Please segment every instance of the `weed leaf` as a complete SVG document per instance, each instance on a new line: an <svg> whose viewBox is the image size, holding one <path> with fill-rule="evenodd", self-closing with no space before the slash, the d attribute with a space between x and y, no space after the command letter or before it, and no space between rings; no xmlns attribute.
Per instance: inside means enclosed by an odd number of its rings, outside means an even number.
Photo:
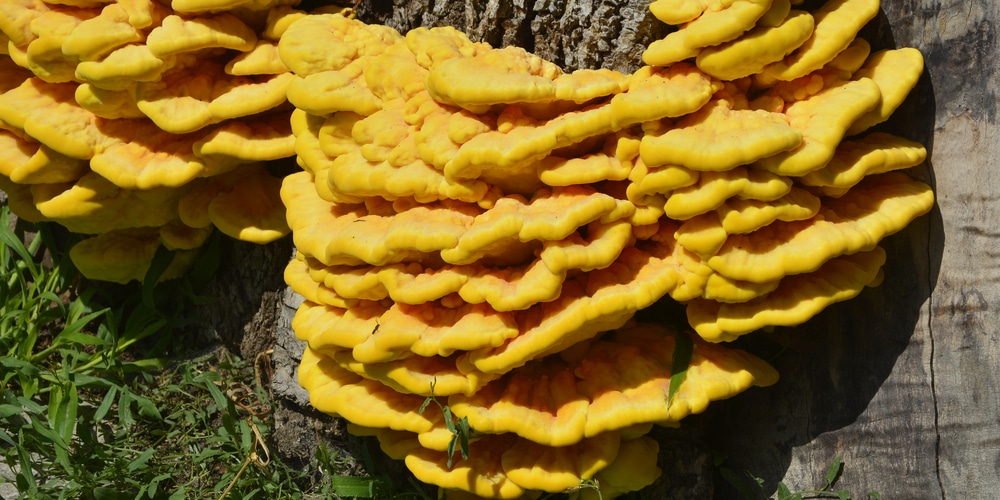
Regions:
<svg viewBox="0 0 1000 500"><path fill-rule="evenodd" d="M693 342L687 334L682 331L678 331L674 336L675 340L675 346L673 354L671 369L671 374L668 392L668 409L686 376L686 372L689 365L693 350Z"/></svg>
<svg viewBox="0 0 1000 500"><path fill-rule="evenodd" d="M95 423L101 422L107 414L113 404L118 392L118 388L113 385L105 395L100 405L95 412L93 418Z"/></svg>
<svg viewBox="0 0 1000 500"><path fill-rule="evenodd" d="M825 479L826 481L825 489L833 486L842 470L842 457L838 455L839 456L835 456L831 464L826 473Z"/></svg>
<svg viewBox="0 0 1000 500"><path fill-rule="evenodd" d="M364 477L340 476L335 476L331 478L331 486L334 494L340 497L369 498L374 498L374 487L375 479Z"/></svg>
<svg viewBox="0 0 1000 500"><path fill-rule="evenodd" d="M0 404L0 419L11 417L11 416L21 414L24 410L19 406L8 404Z"/></svg>

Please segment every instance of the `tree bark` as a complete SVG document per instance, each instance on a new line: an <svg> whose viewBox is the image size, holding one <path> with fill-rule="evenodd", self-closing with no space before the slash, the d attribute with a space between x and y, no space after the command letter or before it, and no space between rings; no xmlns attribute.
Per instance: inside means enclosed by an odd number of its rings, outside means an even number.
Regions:
<svg viewBox="0 0 1000 500"><path fill-rule="evenodd" d="M802 326L751 335L739 345L760 352L770 352L783 380L771 388L753 390L686 420L682 429L657 431L664 453L660 462L667 479L652 487L654 498L735 497L731 485L720 477L713 458L725 457L721 467L762 478L766 492L773 492L779 480L795 491L821 486L828 466L839 455L846 465L836 487L863 499L867 491L879 491L883 498L990 498L1000 487L1000 455L995 444L1000 437L1000 338L997 334L1000 265L995 264L1000 187L996 125L998 72L996 25L1000 7L988 1L885 0L879 15L863 32L876 47L909 46L922 50L927 65L923 78L906 103L883 128L927 145L930 160L910 172L933 186L939 199L933 212L887 240L886 282L850 301L836 305ZM629 72L640 66L643 47L670 30L647 13L648 0L467 0L462 3L426 0L371 0L362 2L358 17L367 22L386 24L403 32L418 26L451 25L495 46L519 45L568 69L604 67ZM259 308L273 308L271 313L241 316L250 325L239 344L249 356L262 345L274 344L274 387L294 416L283 418L304 430L280 428L284 447L298 434L308 452L317 428L336 425L329 419L303 424L308 404L294 382L294 366L301 346L288 329L296 299L272 284ZM283 248L262 264L278 276L288 254Z"/></svg>

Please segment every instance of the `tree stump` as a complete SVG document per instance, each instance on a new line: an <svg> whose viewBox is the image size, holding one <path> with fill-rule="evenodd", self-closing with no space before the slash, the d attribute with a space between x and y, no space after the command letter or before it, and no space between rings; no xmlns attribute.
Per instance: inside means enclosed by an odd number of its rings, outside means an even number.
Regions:
<svg viewBox="0 0 1000 500"><path fill-rule="evenodd" d="M793 491L818 487L834 457L841 456L845 465L837 486L862 499L867 491L879 491L883 498L991 498L1000 486L1000 448L995 444L1000 436L1000 337L992 329L1000 320L992 305L1000 299L1000 273L992 275L1000 207L993 194L1000 140L994 127L998 107L995 21L1000 18L1000 5L985 1L947 2L885 0L879 15L863 32L876 47L916 47L924 53L926 68L920 84L884 128L927 145L930 160L909 172L932 185L938 197L935 209L886 241L885 283L849 301L837 304L802 326L750 334L742 346L772 353L783 380L768 389L754 389L686 420L681 430L657 432L666 450L660 464L669 479L654 486L654 498L709 498L736 498L730 485L713 472L713 459L724 457L721 465L741 475L746 472L763 480L764 492L773 492L780 480ZM358 16L365 22L387 24L403 32L418 26L451 25L495 46L520 45L570 70L603 67L630 72L641 64L641 49L670 30L647 13L648 0L537 0L438 2L427 0L369 0L362 3ZM283 453L305 459L323 425L336 426L331 419L308 415L306 401L294 382L294 369L301 347L290 333L289 320L296 299L272 286L261 308L275 308L245 323L242 355L252 356L274 342L275 389L285 402L279 428ZM281 248L264 262L278 277L285 260Z"/></svg>

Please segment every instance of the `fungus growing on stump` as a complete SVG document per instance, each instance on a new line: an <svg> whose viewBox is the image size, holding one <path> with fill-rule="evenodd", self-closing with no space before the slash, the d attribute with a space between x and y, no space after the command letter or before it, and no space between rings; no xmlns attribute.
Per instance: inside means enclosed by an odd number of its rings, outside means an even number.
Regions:
<svg viewBox="0 0 1000 500"><path fill-rule="evenodd" d="M877 2L835 0L812 12L791 9L789 1L742 0L717 10L702 2L659 0L650 7L658 18L684 26L645 52L646 65L629 76L604 69L567 72L518 48L494 49L451 28L419 28L405 35L336 15L310 15L287 25L277 53L296 77L288 86L299 173L285 177L281 192L298 254L285 270L287 284L306 298L292 326L308 346L298 375L318 408L352 421L352 432L378 437L384 450L451 497L526 498L597 481L604 499L640 488L656 478L654 443L644 436L653 424L675 425L685 416L756 385L774 384L776 371L750 354L718 344L762 327L800 324L824 308L879 283L886 255L876 244L931 208L934 198L927 186L895 171L916 165L926 156L922 146L881 132L852 137L887 117L914 84L922 68L912 49L869 57L867 43L853 42L860 27L877 12ZM697 339L660 325L635 324L632 316L660 300L683 301ZM461 458L440 408L473 429L468 458ZM693 345L685 380L671 392L672 361L679 343Z"/></svg>

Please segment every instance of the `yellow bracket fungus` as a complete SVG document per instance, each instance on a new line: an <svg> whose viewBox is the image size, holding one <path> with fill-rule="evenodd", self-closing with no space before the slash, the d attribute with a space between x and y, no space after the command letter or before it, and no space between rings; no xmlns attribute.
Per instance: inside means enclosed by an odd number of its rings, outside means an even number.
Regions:
<svg viewBox="0 0 1000 500"><path fill-rule="evenodd" d="M664 39L652 42L642 56L644 62L649 65L664 66L697 56L700 48L718 45L736 38L746 31L752 29L755 24L770 8L772 0L734 0L724 1L710 0L702 4L706 7L697 18L687 22L675 32L667 35ZM660 7L654 10L651 5L654 15L667 9ZM652 5L661 5L665 2L659 1Z"/></svg>
<svg viewBox="0 0 1000 500"><path fill-rule="evenodd" d="M759 26L747 32L735 40L713 47L706 48L698 53L696 63L699 69L712 76L724 80L735 80L758 73L767 65L781 60L789 53L801 46L812 34L815 19L808 13L803 11L792 11L790 15L777 26Z"/></svg>
<svg viewBox="0 0 1000 500"><path fill-rule="evenodd" d="M164 18L161 25L153 29L146 38L146 44L153 55L160 57L212 48L230 49L245 52L252 50L256 44L257 38L255 31L233 14L223 12L207 16L187 19L178 15L170 15Z"/></svg>
<svg viewBox="0 0 1000 500"><path fill-rule="evenodd" d="M831 304L852 298L879 278L881 267L885 260L885 253L879 246L872 250L838 257L827 262L814 272L789 276L783 279L776 289L765 296L741 303L724 304L707 299L699 299L688 304L687 309L688 320L698 334L707 341L717 342L733 340L739 336L767 326L793 326L803 323Z"/></svg>
<svg viewBox="0 0 1000 500"><path fill-rule="evenodd" d="M97 61L109 53L127 44L145 41L146 36L142 31L131 23L130 15L125 8L118 4L111 4L104 7L98 16L80 22L63 41L62 52L68 56L72 56L81 61Z"/></svg>
<svg viewBox="0 0 1000 500"><path fill-rule="evenodd" d="M724 171L797 147L802 141L802 134L790 125L783 115L760 110L732 110L731 103L720 99L679 120L675 127L658 136L647 135L643 138L640 153L644 162L651 167L667 164L674 164L697 170Z"/></svg>
<svg viewBox="0 0 1000 500"><path fill-rule="evenodd" d="M155 228L143 228L107 232L79 242L70 249L70 255L75 265L83 275L90 279L120 283L124 284L134 280L142 281L151 265L154 256L161 243L159 230ZM171 262L161 275L160 280L176 279L186 271L197 252L188 250L176 252Z"/></svg>
<svg viewBox="0 0 1000 500"><path fill-rule="evenodd" d="M816 270L826 261L836 256L870 250L884 237L900 230L917 217L929 211L933 204L933 193L928 186L897 171L869 177L840 198L825 203L815 218L796 222L775 222L753 233L742 235L731 235L717 254L708 260L708 265L721 274L730 278L758 282L775 280L789 274L809 273Z"/></svg>
<svg viewBox="0 0 1000 500"><path fill-rule="evenodd" d="M915 48L904 48L894 50L884 50L872 55L859 70L852 76L856 79L865 78L871 78L879 87L881 95L881 102L877 107L854 122L847 130L847 135L855 135L873 126L886 120L898 107L916 84L923 71L923 55Z"/></svg>
<svg viewBox="0 0 1000 500"><path fill-rule="evenodd" d="M926 159L927 151L921 144L882 132L876 132L859 139L841 142L831 160L824 168L811 172L800 178L803 185L820 187L825 194L843 195L846 190L860 182L866 176L912 167L922 163Z"/></svg>
<svg viewBox="0 0 1000 500"><path fill-rule="evenodd" d="M752 167L748 168L740 166L721 172L702 172L696 184L675 190L668 195L664 208L667 216L676 220L685 220L717 208L727 200L735 196L752 199L767 201L778 199L791 191L792 182L789 178Z"/></svg>
<svg viewBox="0 0 1000 500"><path fill-rule="evenodd" d="M822 91L804 100L794 102L785 109L790 125L801 132L803 137L802 144L791 150L758 160L757 164L775 174L793 176L801 176L825 166L831 159L837 146L853 122L878 105L881 95L877 84L869 78L849 82Z"/></svg>
<svg viewBox="0 0 1000 500"><path fill-rule="evenodd" d="M758 80L769 85L778 80L793 80L820 68L832 60L842 51L848 47L862 27L878 13L879 0L828 0L819 9L812 13L815 23L812 35L805 43L783 60L770 64L759 73Z"/></svg>

